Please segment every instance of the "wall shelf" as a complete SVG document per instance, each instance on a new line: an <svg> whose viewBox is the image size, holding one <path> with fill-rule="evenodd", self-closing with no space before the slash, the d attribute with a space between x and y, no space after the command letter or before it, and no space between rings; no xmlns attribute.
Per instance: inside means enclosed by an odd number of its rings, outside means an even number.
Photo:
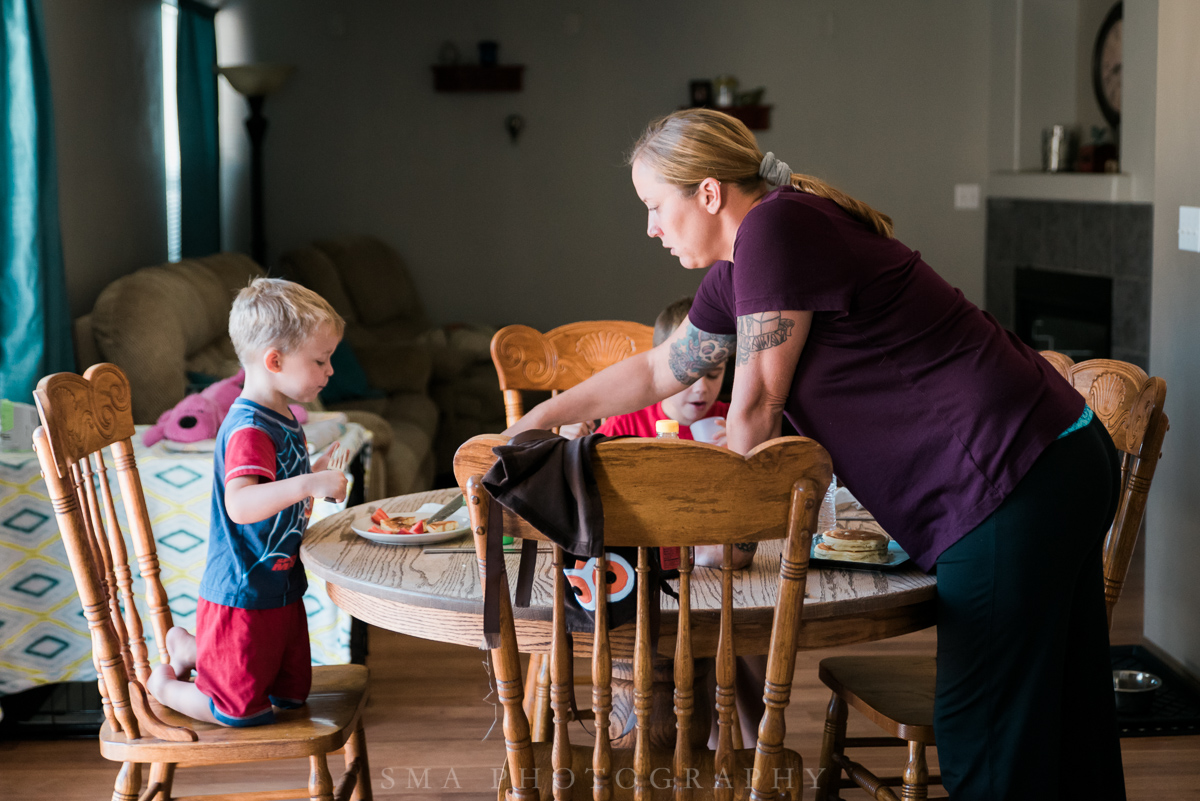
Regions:
<svg viewBox="0 0 1200 801"><path fill-rule="evenodd" d="M1133 184L1132 175L1125 173L1049 173L1037 171L1023 172L995 172L989 176L987 184L987 196L1021 199L1116 203L1133 201Z"/></svg>
<svg viewBox="0 0 1200 801"><path fill-rule="evenodd" d="M518 92L522 90L524 65L499 65L493 66L471 65L436 65L432 67L434 78L434 91L439 92L469 93L492 92Z"/></svg>
<svg viewBox="0 0 1200 801"><path fill-rule="evenodd" d="M751 130L765 130L770 128L770 112L773 107L772 105L742 105L744 106L716 107L716 110L729 114L742 122Z"/></svg>

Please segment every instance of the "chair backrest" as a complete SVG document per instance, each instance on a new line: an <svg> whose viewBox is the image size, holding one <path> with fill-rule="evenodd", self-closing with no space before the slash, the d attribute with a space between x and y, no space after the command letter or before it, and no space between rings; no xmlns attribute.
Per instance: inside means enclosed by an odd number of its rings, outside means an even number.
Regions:
<svg viewBox="0 0 1200 801"><path fill-rule="evenodd" d="M492 337L491 352L505 400L506 422L509 427L518 421L525 412L522 391L550 391L554 394L572 387L607 367L632 355L652 349L653 327L626 321L587 321L568 324L543 333L524 325L512 325L501 329Z"/></svg>
<svg viewBox="0 0 1200 801"><path fill-rule="evenodd" d="M1041 354L1085 397L1089 406L1104 424L1121 454L1122 470L1120 498L1115 518L1104 544L1104 580L1109 623L1111 628L1113 608L1120 596L1132 555L1143 520L1147 497L1161 452L1164 437L1170 423L1163 410L1167 384L1163 378L1149 376L1138 366L1117 360L1097 359L1076 363L1068 357L1054 351L1045 351Z"/></svg>
<svg viewBox="0 0 1200 801"><path fill-rule="evenodd" d="M764 797L774 797L768 788L783 755L784 713L789 700L812 538L819 506L832 475L830 457L820 445L809 439L790 437L768 441L745 458L731 451L702 443L632 438L601 442L595 450L593 467L603 506L605 546L637 546L637 608L632 654L637 725L633 760L635 797L650 797L649 726L652 680L650 546L724 545L717 669L718 746L713 761L715 776L733 777L734 678L732 544L785 538L764 691L767 709L759 730L753 783ZM499 696L504 707L504 729L514 798L534 798L536 780L527 718L522 708L523 688L513 613L506 585L500 591L501 644L492 652ZM690 734L694 712L691 563L685 548L681 551L678 624L674 651L676 738L674 756L675 788L694 786L696 760ZM562 549L554 545L551 664L551 705L554 715L552 758L556 788L569 787L571 762L567 726L569 721L573 657L568 645L564 604L568 589ZM612 753L608 730L612 704L612 649L607 628L607 597L596 592L595 631L590 637L596 739L592 764L595 798L608 797L612 780ZM482 578L485 570L490 498L480 479L496 458L491 450L508 439L484 434L463 444L455 458L456 475L466 492ZM502 510L505 533L545 540L544 536L508 510ZM606 576L607 564L599 558L595 576ZM723 785L716 797L730 796L733 788ZM587 635L579 634L575 645L587 645Z"/></svg>
<svg viewBox="0 0 1200 801"><path fill-rule="evenodd" d="M175 741L195 741L197 735L189 729L165 725L152 710L144 687L151 670L143 626L136 607L126 545L119 523L103 451L110 448L151 618L151 626L162 662L167 663L166 633L173 623L161 579L152 530L131 440L135 432L129 382L118 366L98 363L81 376L65 372L42 378L33 394L42 424L34 431L34 444L92 638L92 649L106 722L114 732L123 732L130 740L148 735Z"/></svg>

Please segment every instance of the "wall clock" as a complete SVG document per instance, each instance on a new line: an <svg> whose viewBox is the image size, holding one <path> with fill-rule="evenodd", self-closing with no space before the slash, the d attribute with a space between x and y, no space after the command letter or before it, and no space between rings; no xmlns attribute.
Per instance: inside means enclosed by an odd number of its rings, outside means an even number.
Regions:
<svg viewBox="0 0 1200 801"><path fill-rule="evenodd" d="M1101 26L1097 37L1093 56L1092 73L1094 91L1102 114L1115 130L1119 125L1121 117L1122 91L1122 32L1123 2L1117 2L1108 13Z"/></svg>

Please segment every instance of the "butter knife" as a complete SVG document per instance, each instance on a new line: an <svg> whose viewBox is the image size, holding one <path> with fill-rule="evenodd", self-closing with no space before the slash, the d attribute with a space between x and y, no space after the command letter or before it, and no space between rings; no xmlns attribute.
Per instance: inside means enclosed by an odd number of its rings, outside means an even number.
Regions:
<svg viewBox="0 0 1200 801"><path fill-rule="evenodd" d="M447 518L464 505L465 501L464 496L460 494L435 512L430 517L426 518L426 522L439 522Z"/></svg>

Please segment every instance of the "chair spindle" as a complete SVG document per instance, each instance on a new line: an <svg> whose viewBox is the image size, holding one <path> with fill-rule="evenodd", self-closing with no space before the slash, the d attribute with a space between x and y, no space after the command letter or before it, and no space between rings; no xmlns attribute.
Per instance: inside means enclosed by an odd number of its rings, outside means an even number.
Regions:
<svg viewBox="0 0 1200 801"><path fill-rule="evenodd" d="M554 545L553 551L554 593L552 642L551 647L551 703L554 725L552 758L553 778L553 792L555 801L568 801L573 798L574 781L569 733L569 724L572 719L571 698L573 691L573 658L567 646L565 607L567 584L564 572L564 552L560 546Z"/></svg>
<svg viewBox="0 0 1200 801"><path fill-rule="evenodd" d="M594 725L595 729L595 742L593 754L593 801L608 801L612 798L611 775L612 760L609 727L612 704L612 679L611 656L608 627L607 559L602 553L596 560L594 587L596 586L592 664Z"/></svg>
<svg viewBox="0 0 1200 801"><path fill-rule="evenodd" d="M691 744L691 731L695 705L694 690L695 674L690 621L692 560L690 547L680 547L679 609L676 640L674 706L677 728L674 761L674 798L678 801L691 797L693 785L691 780L693 755Z"/></svg>

